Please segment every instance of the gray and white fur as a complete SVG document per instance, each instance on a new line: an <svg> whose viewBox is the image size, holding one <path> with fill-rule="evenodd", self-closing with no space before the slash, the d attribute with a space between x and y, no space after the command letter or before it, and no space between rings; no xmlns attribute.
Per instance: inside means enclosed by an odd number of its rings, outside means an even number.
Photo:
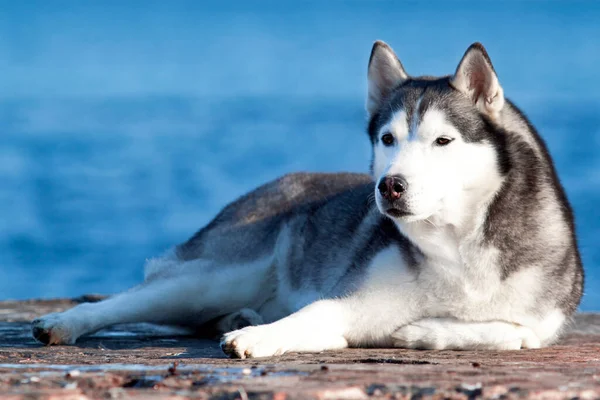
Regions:
<svg viewBox="0 0 600 400"><path fill-rule="evenodd" d="M481 44L471 45L452 76L438 77L410 77L390 47L379 40L373 46L368 69L368 133L374 150L370 174L291 174L262 186L227 206L215 219L186 242L164 256L147 261L145 281L141 285L98 303L82 304L62 313L49 314L33 322L33 335L45 344L72 344L81 336L117 323L148 322L181 326L200 332L223 334L222 350L232 357L265 357L296 351L314 352L349 347L394 347L437 349L514 349L543 347L555 342L577 307L582 296L583 270L577 246L572 212L543 140L520 110L505 97L489 57Z"/></svg>

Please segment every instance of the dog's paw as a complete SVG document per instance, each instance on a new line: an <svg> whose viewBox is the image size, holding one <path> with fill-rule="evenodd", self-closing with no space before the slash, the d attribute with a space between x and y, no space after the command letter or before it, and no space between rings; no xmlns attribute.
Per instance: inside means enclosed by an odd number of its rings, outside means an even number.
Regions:
<svg viewBox="0 0 600 400"><path fill-rule="evenodd" d="M418 321L400 328L392 334L394 346L403 348L433 350L518 350L524 348L540 348L540 341L530 328L522 326L499 321L495 321L483 323L471 323L432 318Z"/></svg>
<svg viewBox="0 0 600 400"><path fill-rule="evenodd" d="M517 326L517 332L520 337L519 342L520 340L520 347L518 348L525 349L536 349L541 347L541 342L538 336L530 329L526 327L522 326Z"/></svg>
<svg viewBox="0 0 600 400"><path fill-rule="evenodd" d="M263 324L263 320L261 316L256 312L252 309L244 308L237 312L228 315L224 317L218 322L217 327L217 332L223 334L244 328L250 326L255 326Z"/></svg>
<svg viewBox="0 0 600 400"><path fill-rule="evenodd" d="M392 334L393 343L395 347L411 349L434 350L441 350L446 348L446 344L443 339L443 337L439 337L434 330L430 329L425 325L411 324L400 328Z"/></svg>
<svg viewBox="0 0 600 400"><path fill-rule="evenodd" d="M46 345L71 344L75 343L77 336L72 328L60 313L53 313L34 320L32 323L32 334L35 339Z"/></svg>
<svg viewBox="0 0 600 400"><path fill-rule="evenodd" d="M233 358L238 358L242 359L249 358L268 357L283 354L287 349L281 345L281 335L274 334L268 325L262 325L260 326L251 326L225 334L223 337L220 345L225 354Z"/></svg>

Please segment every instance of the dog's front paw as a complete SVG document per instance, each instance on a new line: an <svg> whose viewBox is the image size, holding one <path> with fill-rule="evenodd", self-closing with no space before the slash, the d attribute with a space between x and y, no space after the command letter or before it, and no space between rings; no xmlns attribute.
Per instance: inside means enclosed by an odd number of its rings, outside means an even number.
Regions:
<svg viewBox="0 0 600 400"><path fill-rule="evenodd" d="M221 348L229 357L242 359L249 358L268 357L282 354L288 349L282 346L281 335L276 335L268 325L262 325L260 326L251 326L225 334L221 342Z"/></svg>
<svg viewBox="0 0 600 400"><path fill-rule="evenodd" d="M64 318L61 313L53 313L34 320L32 323L32 334L35 339L46 345L71 344L75 343L77 337L72 326Z"/></svg>
<svg viewBox="0 0 600 400"><path fill-rule="evenodd" d="M397 347L416 349L441 350L515 350L523 348L540 348L540 340L531 329L520 325L501 321L479 322L466 322L447 319L430 318L417 321L413 323L400 328L392 334L393 343Z"/></svg>
<svg viewBox="0 0 600 400"><path fill-rule="evenodd" d="M393 342L395 347L411 349L434 350L440 350L445 348L446 344L441 336L439 338L434 330L430 329L425 325L411 324L402 327L392 334Z"/></svg>
<svg viewBox="0 0 600 400"><path fill-rule="evenodd" d="M517 331L520 337L519 342L520 340L520 349L536 349L541 347L541 342L538 336L530 329L526 327L522 326L518 326Z"/></svg>

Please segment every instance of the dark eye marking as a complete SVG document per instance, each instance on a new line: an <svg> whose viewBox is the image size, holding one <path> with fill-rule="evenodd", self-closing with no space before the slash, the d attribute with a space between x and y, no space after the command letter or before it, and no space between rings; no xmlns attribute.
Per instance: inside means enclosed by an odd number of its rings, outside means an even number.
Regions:
<svg viewBox="0 0 600 400"><path fill-rule="evenodd" d="M386 133L381 137L382 144L383 142L384 146L389 146L393 145L395 141L394 137L390 132Z"/></svg>
<svg viewBox="0 0 600 400"><path fill-rule="evenodd" d="M452 139L447 137L441 136L436 139L434 143L439 146L445 146L447 145L455 139Z"/></svg>

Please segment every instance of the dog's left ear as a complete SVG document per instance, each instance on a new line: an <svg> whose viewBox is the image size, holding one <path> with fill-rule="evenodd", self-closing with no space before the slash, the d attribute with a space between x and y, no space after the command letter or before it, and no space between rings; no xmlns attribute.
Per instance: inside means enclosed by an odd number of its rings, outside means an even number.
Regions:
<svg viewBox="0 0 600 400"><path fill-rule="evenodd" d="M468 96L479 110L493 119L497 118L504 105L504 95L491 61L483 45L479 43L474 43L468 49L464 55L455 73L450 82L453 87Z"/></svg>

